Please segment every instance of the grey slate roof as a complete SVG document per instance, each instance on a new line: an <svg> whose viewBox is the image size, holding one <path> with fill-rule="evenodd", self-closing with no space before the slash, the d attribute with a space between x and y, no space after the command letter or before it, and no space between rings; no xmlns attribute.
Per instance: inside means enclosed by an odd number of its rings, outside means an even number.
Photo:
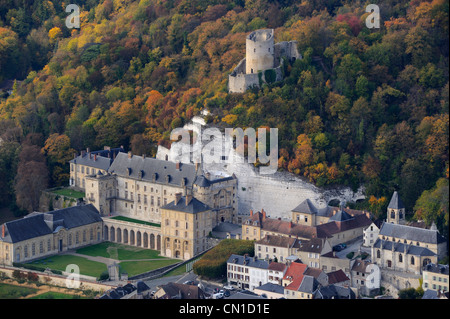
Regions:
<svg viewBox="0 0 450 319"><path fill-rule="evenodd" d="M405 207L402 201L399 196L397 191L394 191L393 195L388 206L388 210L389 208L396 209L400 209L405 208Z"/></svg>
<svg viewBox="0 0 450 319"><path fill-rule="evenodd" d="M179 163L179 169L177 169L177 163L158 159L133 155L130 159L127 153L119 153L109 168L109 173L113 173L119 176L152 181L154 177L156 183L171 185L182 186L183 178L186 186L191 186L196 176L195 167L193 164L189 164Z"/></svg>
<svg viewBox="0 0 450 319"><path fill-rule="evenodd" d="M5 223L5 237L1 239L7 242L14 243L50 234L56 231L61 227L68 229L74 228L93 223L102 221L98 211L91 203L90 205L77 206L44 213L32 213L23 218Z"/></svg>
<svg viewBox="0 0 450 319"><path fill-rule="evenodd" d="M438 292L434 290L428 289L424 292L424 293L422 297L422 299L439 299L438 296Z"/></svg>
<svg viewBox="0 0 450 319"><path fill-rule="evenodd" d="M177 203L174 201L171 202L166 205L162 206L161 209L173 210L176 211L188 213L192 213L193 214L203 212L211 209L209 206L200 201L193 197L192 198L190 202L186 205L186 196L184 196L180 198L180 199Z"/></svg>
<svg viewBox="0 0 450 319"><path fill-rule="evenodd" d="M440 274L444 274L449 275L449 265L447 265L430 263L426 265L423 270L426 271Z"/></svg>
<svg viewBox="0 0 450 319"><path fill-rule="evenodd" d="M314 299L355 299L355 293L348 287L343 287L336 285L331 284L327 286L319 288L314 295Z"/></svg>
<svg viewBox="0 0 450 319"><path fill-rule="evenodd" d="M330 217L329 221L340 221L340 222L349 220L355 218L343 210L339 210L336 214L331 217Z"/></svg>
<svg viewBox="0 0 450 319"><path fill-rule="evenodd" d="M379 234L381 235L398 238L406 239L407 241L411 241L416 242L416 241L428 243L438 243L445 242L445 238L441 235L435 230L421 228L404 225L399 224L387 223L385 222L381 227Z"/></svg>
<svg viewBox="0 0 450 319"><path fill-rule="evenodd" d="M256 288L259 290L264 290L262 291L272 292L284 295L284 287L280 285L271 283L266 283Z"/></svg>
<svg viewBox="0 0 450 319"><path fill-rule="evenodd" d="M376 248L388 250L392 250L392 249L394 245L394 251L417 256L435 256L436 254L427 248L423 247L416 246L415 243L412 245L384 240L378 238L374 244L373 248Z"/></svg>
<svg viewBox="0 0 450 319"><path fill-rule="evenodd" d="M291 211L296 212L298 212L310 214L317 214L318 212L317 208L314 205L309 199L306 199L295 208Z"/></svg>
<svg viewBox="0 0 450 319"><path fill-rule="evenodd" d="M228 258L227 263L230 263L240 265L244 265L250 267L258 268L263 269L268 269L269 263L265 260L252 257L237 255L233 254Z"/></svg>
<svg viewBox="0 0 450 319"><path fill-rule="evenodd" d="M115 156L119 153L124 152L124 148L115 148L111 149L108 149L95 151L88 153L81 154L69 162L72 163L91 167L107 171L113 162Z"/></svg>
<svg viewBox="0 0 450 319"><path fill-rule="evenodd" d="M314 293L317 289L319 285L319 282L313 277L308 275L304 275L303 278L303 279L298 289L299 292Z"/></svg>

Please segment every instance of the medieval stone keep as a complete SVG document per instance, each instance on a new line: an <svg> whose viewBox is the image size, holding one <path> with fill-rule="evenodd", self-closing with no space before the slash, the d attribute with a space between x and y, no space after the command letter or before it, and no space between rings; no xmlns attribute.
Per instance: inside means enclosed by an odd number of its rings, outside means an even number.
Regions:
<svg viewBox="0 0 450 319"><path fill-rule="evenodd" d="M229 76L229 81L228 85L229 93L242 93L251 87L260 87L264 83L271 83L283 80L283 75L282 68L284 63L283 59L287 59L291 61L301 58L301 56L297 49L297 41L285 41L274 44L274 29L262 29L251 32L246 38L246 57L240 61Z"/></svg>

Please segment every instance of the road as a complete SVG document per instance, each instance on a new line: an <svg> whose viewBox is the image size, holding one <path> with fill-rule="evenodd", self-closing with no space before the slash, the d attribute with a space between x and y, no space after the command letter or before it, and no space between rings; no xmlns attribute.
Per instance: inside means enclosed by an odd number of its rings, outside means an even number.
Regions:
<svg viewBox="0 0 450 319"><path fill-rule="evenodd" d="M339 258L346 258L346 255L351 252L355 252L355 254L357 253L360 248L361 250L361 252L365 252L369 254L370 256L371 252L371 249L367 247L362 246L363 240L362 238L355 241L348 243L347 242L347 247L343 250L339 252L336 252L336 256Z"/></svg>

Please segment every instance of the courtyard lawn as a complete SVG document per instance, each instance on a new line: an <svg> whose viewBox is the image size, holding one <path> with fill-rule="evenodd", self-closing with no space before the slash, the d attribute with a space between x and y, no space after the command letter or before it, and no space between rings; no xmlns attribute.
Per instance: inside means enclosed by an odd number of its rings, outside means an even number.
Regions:
<svg viewBox="0 0 450 319"><path fill-rule="evenodd" d="M17 299L21 297L25 297L29 295L34 294L38 292L38 289L13 285L8 284L0 283L0 299Z"/></svg>
<svg viewBox="0 0 450 319"><path fill-rule="evenodd" d="M52 191L52 193L53 193L64 196L79 199L77 198L81 198L85 197L85 193L83 192L82 192L67 188L64 188L60 189Z"/></svg>
<svg viewBox="0 0 450 319"><path fill-rule="evenodd" d="M173 264L180 262L180 260L170 259L160 259L162 260L142 261L137 262L133 261L124 261L119 264L122 271L126 272L128 275L130 277L144 273L153 270Z"/></svg>
<svg viewBox="0 0 450 319"><path fill-rule="evenodd" d="M31 299L88 299L87 297L83 296L76 295L70 294L66 294L58 292L54 292L50 291L28 298Z"/></svg>
<svg viewBox="0 0 450 319"><path fill-rule="evenodd" d="M109 242L103 242L103 243L81 248L76 251L79 255L80 254L96 257L97 256L115 259L118 260L131 260L154 259L159 259L165 257L160 256L160 251L153 250L137 247L129 246L121 244Z"/></svg>
<svg viewBox="0 0 450 319"><path fill-rule="evenodd" d="M29 263L31 264L47 268L63 271L65 271L68 265L73 264L77 265L80 269L80 274L94 277L98 277L103 273L101 272L107 271L107 266L103 263L92 261L82 257L70 255L56 255L31 262Z"/></svg>

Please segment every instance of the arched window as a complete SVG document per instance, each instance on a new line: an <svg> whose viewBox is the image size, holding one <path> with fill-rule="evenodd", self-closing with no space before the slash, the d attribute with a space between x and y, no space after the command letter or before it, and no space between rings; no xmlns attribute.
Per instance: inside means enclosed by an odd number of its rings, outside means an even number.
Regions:
<svg viewBox="0 0 450 319"><path fill-rule="evenodd" d="M415 260L413 255L411 258L411 265L414 265L415 264Z"/></svg>
<svg viewBox="0 0 450 319"><path fill-rule="evenodd" d="M395 214L394 210L391 210L391 218L395 218Z"/></svg>
<svg viewBox="0 0 450 319"><path fill-rule="evenodd" d="M403 260L402 255L403 254L399 254L399 262L403 262L402 258Z"/></svg>

